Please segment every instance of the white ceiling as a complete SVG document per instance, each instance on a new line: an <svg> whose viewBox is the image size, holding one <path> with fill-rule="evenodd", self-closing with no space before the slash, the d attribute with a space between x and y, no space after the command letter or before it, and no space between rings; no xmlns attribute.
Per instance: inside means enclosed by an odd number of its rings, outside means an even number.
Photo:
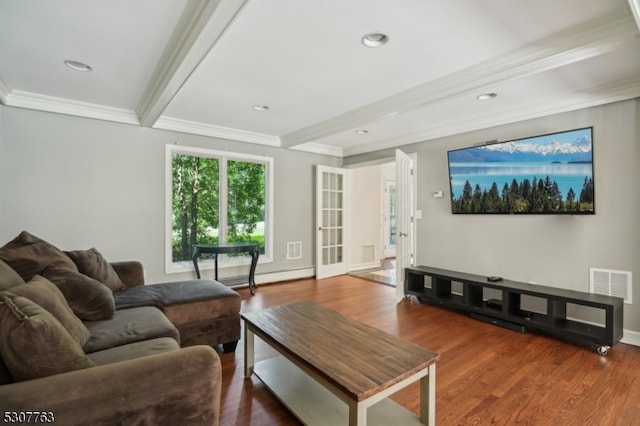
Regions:
<svg viewBox="0 0 640 426"><path fill-rule="evenodd" d="M346 156L640 96L640 0L218 0L55 0L3 0L0 4L0 101L5 105L43 110L242 141ZM379 31L389 36L387 45L370 49L359 43L364 34ZM77 72L64 66L65 59L88 63L92 72ZM476 96L490 91L499 95L491 101L477 101ZM252 105L269 105L269 111L254 111ZM369 131L364 136L355 133L359 128Z"/></svg>

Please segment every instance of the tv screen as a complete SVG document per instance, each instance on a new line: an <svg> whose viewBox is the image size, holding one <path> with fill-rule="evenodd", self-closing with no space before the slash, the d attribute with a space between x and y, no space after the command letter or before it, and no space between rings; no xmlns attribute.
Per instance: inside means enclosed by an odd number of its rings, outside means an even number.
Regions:
<svg viewBox="0 0 640 426"><path fill-rule="evenodd" d="M449 151L448 156L452 213L457 214L595 214L594 191L592 129L591 127L503 142L489 143L483 145Z"/></svg>

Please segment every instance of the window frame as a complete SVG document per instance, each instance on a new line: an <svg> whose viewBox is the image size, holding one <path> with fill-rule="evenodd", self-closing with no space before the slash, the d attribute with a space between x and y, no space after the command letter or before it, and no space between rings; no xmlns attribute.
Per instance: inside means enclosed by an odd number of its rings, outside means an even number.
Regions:
<svg viewBox="0 0 640 426"><path fill-rule="evenodd" d="M165 243L165 273L177 273L193 271L193 263L189 261L173 262L172 248L173 228L173 205L172 201L173 191L172 160L174 154L181 154L219 159L219 205L220 211L226 214L220 215L219 232L223 232L226 239L227 212L227 162L231 160L257 163L265 165L265 203L264 222L265 242L264 253L259 256L259 263L265 263L272 262L273 244L273 229L274 159L271 157L210 149L167 144L165 151L165 231L164 235ZM229 257L222 255L218 260L220 270L225 268L244 265L247 263L245 258ZM213 269L213 260L199 262L199 270Z"/></svg>

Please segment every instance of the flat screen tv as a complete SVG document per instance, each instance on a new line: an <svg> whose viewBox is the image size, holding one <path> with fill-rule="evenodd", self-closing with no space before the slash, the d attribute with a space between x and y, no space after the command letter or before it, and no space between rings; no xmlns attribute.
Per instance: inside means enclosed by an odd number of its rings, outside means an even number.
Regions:
<svg viewBox="0 0 640 426"><path fill-rule="evenodd" d="M449 151L448 159L452 213L457 214L595 214L592 127L583 128L504 142L498 142Z"/></svg>

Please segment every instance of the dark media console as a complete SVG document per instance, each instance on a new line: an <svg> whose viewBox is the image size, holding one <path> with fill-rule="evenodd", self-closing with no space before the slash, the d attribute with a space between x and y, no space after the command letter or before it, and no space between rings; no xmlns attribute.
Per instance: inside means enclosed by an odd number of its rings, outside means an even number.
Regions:
<svg viewBox="0 0 640 426"><path fill-rule="evenodd" d="M613 297L550 287L502 279L496 280L483 276L423 266L405 268L405 294L416 296L420 301L466 312L473 318L498 325L515 331L524 332L528 329L537 330L563 338L595 344L598 353L604 355L608 352L609 348L621 340L623 332L623 298ZM603 318L605 324L578 321L567 316L568 306L578 309L591 310L597 316ZM525 299L531 304L542 305L542 309L525 309ZM499 294L502 298L494 297L487 297L485 289L493 289L487 291Z"/></svg>

